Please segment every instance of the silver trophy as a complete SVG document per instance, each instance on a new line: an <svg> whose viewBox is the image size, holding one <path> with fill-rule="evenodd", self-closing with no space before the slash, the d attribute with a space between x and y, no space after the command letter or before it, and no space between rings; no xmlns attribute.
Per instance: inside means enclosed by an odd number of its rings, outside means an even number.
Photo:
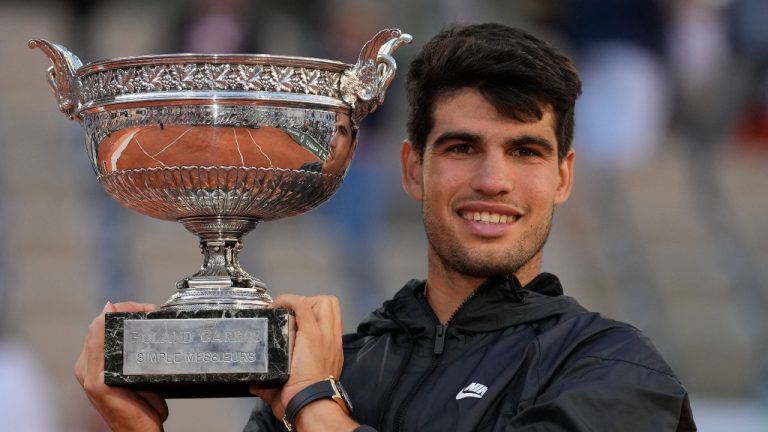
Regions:
<svg viewBox="0 0 768 432"><path fill-rule="evenodd" d="M302 214L325 201L339 188L355 151L357 130L362 119L380 105L397 69L392 54L412 36L387 28L365 44L355 65L321 59L266 55L213 55L179 54L119 58L82 65L81 61L64 47L44 40L30 40L29 48L39 48L51 59L47 79L63 113L84 125L88 156L99 182L116 201L147 216L179 222L199 237L204 261L199 271L176 282L176 293L154 313L108 313L105 340L105 380L108 384L149 388L170 397L202 397L248 395L248 384L280 385L289 375L293 323L289 310L272 308L265 284L242 269L238 260L243 236L260 222Z"/></svg>

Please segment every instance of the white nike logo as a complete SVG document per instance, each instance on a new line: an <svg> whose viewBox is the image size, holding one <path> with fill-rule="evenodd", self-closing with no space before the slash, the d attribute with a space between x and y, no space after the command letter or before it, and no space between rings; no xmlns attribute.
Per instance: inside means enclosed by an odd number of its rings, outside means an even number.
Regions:
<svg viewBox="0 0 768 432"><path fill-rule="evenodd" d="M483 396L488 389L488 387L482 384L476 383L473 382L469 385L461 390L459 392L456 396L456 401L467 397L480 398Z"/></svg>

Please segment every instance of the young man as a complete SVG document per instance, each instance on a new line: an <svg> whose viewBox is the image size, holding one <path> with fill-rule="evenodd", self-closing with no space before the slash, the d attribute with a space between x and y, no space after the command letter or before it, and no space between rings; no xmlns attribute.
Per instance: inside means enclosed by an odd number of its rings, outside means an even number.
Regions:
<svg viewBox="0 0 768 432"><path fill-rule="evenodd" d="M342 343L339 307L336 298L281 296L274 303L295 310L298 329L290 379L281 389L252 389L270 405L253 413L245 431L283 431L282 418L298 431L518 431L696 431L685 389L647 339L631 326L589 312L564 295L557 277L541 272L542 249L550 229L554 208L568 199L573 179L574 152L571 148L574 103L580 92L580 80L570 60L543 42L522 31L493 23L448 29L431 40L412 64L407 84L410 105L409 138L401 149L404 188L411 197L422 202L424 223L429 244L427 281L411 281ZM116 430L158 430L167 411L161 399L102 386L99 381L99 317L76 370L93 402ZM144 309L140 304L122 304L109 307L124 310ZM339 377L348 395L341 397L335 378Z"/></svg>

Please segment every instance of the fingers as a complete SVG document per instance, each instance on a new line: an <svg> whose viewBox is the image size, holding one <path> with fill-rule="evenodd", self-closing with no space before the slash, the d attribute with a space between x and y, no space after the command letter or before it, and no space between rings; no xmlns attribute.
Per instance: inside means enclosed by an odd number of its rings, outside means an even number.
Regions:
<svg viewBox="0 0 768 432"><path fill-rule="evenodd" d="M320 331L315 313L313 310L313 304L308 297L299 296L290 294L285 294L276 298L272 307L282 307L290 309L294 311L297 331L310 334L316 334Z"/></svg>
<svg viewBox="0 0 768 432"><path fill-rule="evenodd" d="M94 318L90 324L88 330L83 347L77 360L75 366L75 375L78 381L85 390L86 386L86 380L89 376L89 371L93 371L98 363L94 364L94 351L100 346L103 353L104 325L105 313L114 311L114 305L108 302L105 306L101 314ZM103 369L103 360L101 368Z"/></svg>
<svg viewBox="0 0 768 432"><path fill-rule="evenodd" d="M339 302L337 298L333 296L321 296L308 299L312 304L312 310L323 338L335 349L341 349L342 337L342 326L340 308Z"/></svg>
<svg viewBox="0 0 768 432"><path fill-rule="evenodd" d="M338 318L334 320L334 334L336 337L336 342L340 350L342 346L343 324L340 302L338 298L333 297L332 306L333 304L333 315Z"/></svg>
<svg viewBox="0 0 768 432"><path fill-rule="evenodd" d="M166 400L156 393L147 391L137 391L138 395L155 411L157 412L159 417L159 421L163 424L168 417L169 413L168 406Z"/></svg>
<svg viewBox="0 0 768 432"><path fill-rule="evenodd" d="M162 431L161 425L168 416L168 407L159 395L149 392L138 392L118 387L107 387L105 392L97 398L89 397L92 403L100 413L112 431Z"/></svg>
<svg viewBox="0 0 768 432"><path fill-rule="evenodd" d="M340 304L337 297L328 295L309 297L300 296L289 294L284 294L276 298L273 303L273 307L279 307L291 309L296 313L296 320L304 319L308 321L314 316L315 320L327 324L333 324L335 329L341 330L341 321ZM298 321L297 325L302 325ZM312 314L308 314L311 310Z"/></svg>
<svg viewBox="0 0 768 432"><path fill-rule="evenodd" d="M161 424L168 416L168 408L166 403L159 395L149 392L138 392L125 388L107 386L104 381L104 358L105 314L119 312L148 312L156 309L155 305L132 302L113 303L108 302L101 313L90 323L83 347L75 365L75 375L89 399L113 430L135 431L133 430L150 431L161 430Z"/></svg>
<svg viewBox="0 0 768 432"><path fill-rule="evenodd" d="M153 304L142 303L134 302L120 302L118 303L112 304L112 310L107 312L149 312L158 308ZM106 305L110 305L109 301Z"/></svg>
<svg viewBox="0 0 768 432"><path fill-rule="evenodd" d="M341 309L339 301L337 297L328 295L312 297L305 297L287 294L276 298L273 305L275 307L283 307L294 310L298 331L315 335L319 334L334 347L341 348L343 326L341 316Z"/></svg>
<svg viewBox="0 0 768 432"><path fill-rule="evenodd" d="M110 312L115 312L117 311L115 305L108 301L105 305L102 311L102 314Z"/></svg>
<svg viewBox="0 0 768 432"><path fill-rule="evenodd" d="M113 304L108 301L100 314L90 323L84 344L79 356L75 364L75 375L78 381L86 391L100 384L90 381L103 381L104 338L105 318L105 313L124 312L148 312L156 309L156 305L133 302L122 302Z"/></svg>
<svg viewBox="0 0 768 432"><path fill-rule="evenodd" d="M272 407L279 393L279 390L274 388L269 388L263 387L259 384L256 384L249 387L249 392L254 395L262 399L266 403Z"/></svg>

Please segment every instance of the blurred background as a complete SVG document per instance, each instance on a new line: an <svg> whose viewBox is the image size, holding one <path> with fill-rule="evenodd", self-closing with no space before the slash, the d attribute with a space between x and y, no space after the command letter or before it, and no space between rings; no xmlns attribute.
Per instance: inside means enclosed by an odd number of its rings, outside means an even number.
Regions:
<svg viewBox="0 0 768 432"><path fill-rule="evenodd" d="M408 201L399 184L398 151L404 132L403 78L409 62L423 43L448 23L494 21L520 26L554 43L574 56L584 81L584 95L577 108L575 195L558 212L545 256L545 270L560 275L567 293L589 308L638 326L652 338L692 393L693 410L701 431L768 431L768 222L768 2L762 0L439 0L341 1L171 0L0 1L0 388L0 429L12 431L94 432L107 430L71 375L88 324L106 302L133 299L160 304L171 295L176 280L195 271L201 263L196 239L179 224L152 220L121 208L102 192L87 162L81 127L60 114L45 82L46 56L26 49L27 39L45 38L68 47L85 62L114 57L166 52L250 52L310 56L354 62L363 43L382 27L397 27L414 35L414 43L396 53L400 71L388 93L385 105L364 121L355 161L340 192L320 209L299 217L263 224L246 237L242 265L267 283L272 293L334 293L343 299L346 331L411 278L425 278L425 245L418 204ZM166 430L241 430L255 399L173 400Z"/></svg>

